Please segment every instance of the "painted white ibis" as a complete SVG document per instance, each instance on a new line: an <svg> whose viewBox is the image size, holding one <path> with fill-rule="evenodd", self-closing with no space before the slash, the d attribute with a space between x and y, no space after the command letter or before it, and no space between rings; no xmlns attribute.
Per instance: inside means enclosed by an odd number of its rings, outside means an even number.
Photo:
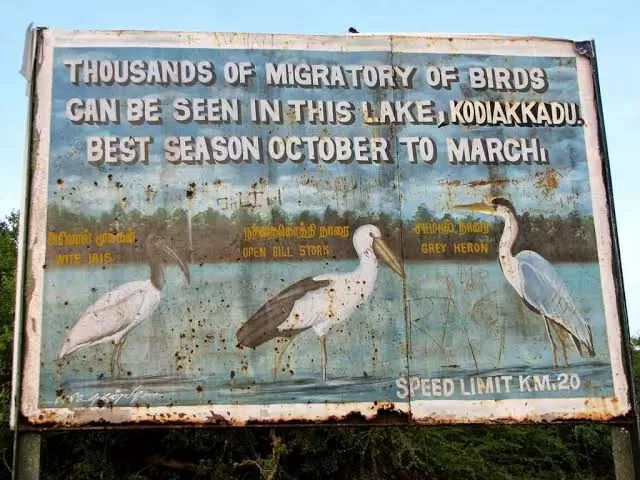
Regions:
<svg viewBox="0 0 640 480"><path fill-rule="evenodd" d="M254 348L272 339L279 337L291 338L311 328L319 339L321 347L323 380L327 380L327 364L326 335L331 327L347 320L353 311L364 302L373 293L378 271L378 258L382 259L393 271L404 279L405 275L402 265L382 239L380 231L375 225L363 225L353 233L353 244L360 261L359 265L353 272L325 274L304 278L293 284L269 300L246 321L237 332L238 346Z"/></svg>
<svg viewBox="0 0 640 480"><path fill-rule="evenodd" d="M115 344L111 361L111 375L117 378L120 374L120 357L126 336L132 329L152 316L161 299L161 292L165 283L164 265L167 260L176 262L183 273L188 283L190 283L190 272L188 267L172 249L158 236L152 234L145 240L145 249L150 269L150 279L128 282L108 292L85 310L78 318L72 328L68 331L57 356L58 361L71 354L88 347L108 342Z"/></svg>
<svg viewBox="0 0 640 480"><path fill-rule="evenodd" d="M562 280L552 265L535 251L523 250L514 256L511 251L518 234L518 226L515 208L509 200L502 198L495 198L485 203L479 203L455 206L454 208L467 210L501 217L504 221L504 228L499 244L499 262L506 280L512 286L528 308L541 315L544 321L548 337L553 349L554 364L557 368L557 346L552 334L552 330L561 343L565 365L567 365L566 336L570 337L581 356L595 356L591 329L578 310Z"/></svg>

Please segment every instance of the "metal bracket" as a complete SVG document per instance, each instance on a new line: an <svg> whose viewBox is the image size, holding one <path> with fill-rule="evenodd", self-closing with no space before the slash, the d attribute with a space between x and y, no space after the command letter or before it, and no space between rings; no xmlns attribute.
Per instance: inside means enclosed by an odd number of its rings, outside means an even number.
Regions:
<svg viewBox="0 0 640 480"><path fill-rule="evenodd" d="M574 41L574 47L575 51L580 55L589 58L594 58L594 52L593 43L590 39L586 41Z"/></svg>

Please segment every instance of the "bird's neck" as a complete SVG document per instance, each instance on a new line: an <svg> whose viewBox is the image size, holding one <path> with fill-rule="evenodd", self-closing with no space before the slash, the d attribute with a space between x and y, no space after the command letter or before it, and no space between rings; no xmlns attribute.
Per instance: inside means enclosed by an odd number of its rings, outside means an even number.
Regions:
<svg viewBox="0 0 640 480"><path fill-rule="evenodd" d="M375 254L371 248L367 248L363 253L359 255L360 261L359 265L355 273L362 275L366 275L375 280L377 275L378 265L378 261Z"/></svg>
<svg viewBox="0 0 640 480"><path fill-rule="evenodd" d="M151 260L149 263L151 273L151 277L150 279L153 286L158 290L162 290L165 282L164 269L161 263L156 261Z"/></svg>
<svg viewBox="0 0 640 480"><path fill-rule="evenodd" d="M512 253L512 249L518 234L518 225L516 219L511 215L504 217L504 228L499 243L498 253L500 262L504 275L512 286L520 293L521 288L517 280L519 278L517 262Z"/></svg>

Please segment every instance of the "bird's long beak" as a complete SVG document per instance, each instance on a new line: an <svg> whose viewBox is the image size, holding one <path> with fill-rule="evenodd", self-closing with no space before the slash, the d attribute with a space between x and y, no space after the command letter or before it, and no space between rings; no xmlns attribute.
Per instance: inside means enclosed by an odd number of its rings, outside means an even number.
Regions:
<svg viewBox="0 0 640 480"><path fill-rule="evenodd" d="M474 203L472 204L466 204L456 205L452 207L455 209L468 210L470 211L487 214L494 215L496 214L496 210L495 206L483 203Z"/></svg>
<svg viewBox="0 0 640 480"><path fill-rule="evenodd" d="M373 249L377 256L383 260L392 270L402 278L407 277L400 262L396 256L381 238L377 237L373 237Z"/></svg>
<svg viewBox="0 0 640 480"><path fill-rule="evenodd" d="M190 284L190 271L188 267L176 253L166 244L162 243L161 246L162 250L167 253L170 257L174 259L183 273L186 279L188 284Z"/></svg>

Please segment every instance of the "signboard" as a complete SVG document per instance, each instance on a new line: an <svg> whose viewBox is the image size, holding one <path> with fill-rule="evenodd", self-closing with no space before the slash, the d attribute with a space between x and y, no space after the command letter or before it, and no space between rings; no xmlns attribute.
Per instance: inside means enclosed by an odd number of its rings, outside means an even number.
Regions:
<svg viewBox="0 0 640 480"><path fill-rule="evenodd" d="M31 424L79 426L91 423L217 423L328 422L375 419L386 413L399 422L445 423L503 421L612 420L630 412L615 280L617 252L610 220L606 165L602 158L590 43L528 38L394 36L307 36L42 30L37 45L25 285L20 406L23 420Z"/></svg>

